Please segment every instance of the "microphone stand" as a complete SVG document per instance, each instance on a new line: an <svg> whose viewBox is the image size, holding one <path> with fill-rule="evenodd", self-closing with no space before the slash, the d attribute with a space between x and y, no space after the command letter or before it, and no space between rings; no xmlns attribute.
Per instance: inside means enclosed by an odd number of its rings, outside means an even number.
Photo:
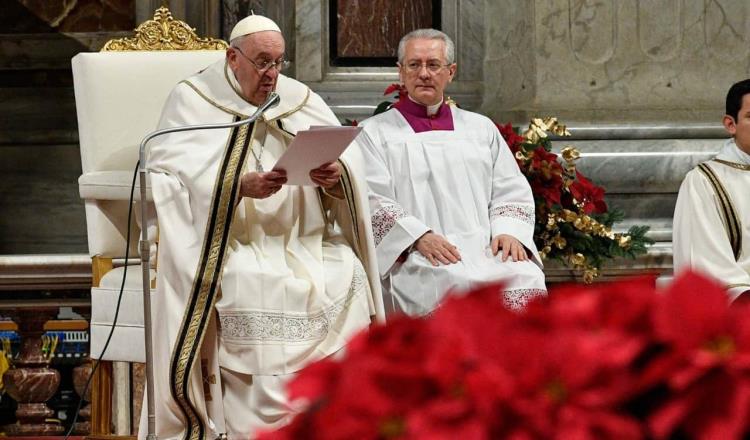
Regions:
<svg viewBox="0 0 750 440"><path fill-rule="evenodd" d="M139 154L139 171L141 213L141 239L139 243L139 247L141 258L143 290L146 369L147 401L147 413L148 421L147 440L156 440L154 396L154 382L152 336L150 273L150 245L147 232L146 185L147 170L146 165L146 146L149 141L165 134L188 131L232 128L241 126L255 121L268 109L278 105L280 98L275 92L271 92L266 101L248 118L233 123L194 125L168 128L154 131L146 135L140 143Z"/></svg>

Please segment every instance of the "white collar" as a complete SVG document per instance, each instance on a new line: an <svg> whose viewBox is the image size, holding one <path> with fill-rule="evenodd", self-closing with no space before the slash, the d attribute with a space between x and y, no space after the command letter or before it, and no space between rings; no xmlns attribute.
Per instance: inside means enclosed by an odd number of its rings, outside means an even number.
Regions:
<svg viewBox="0 0 750 440"><path fill-rule="evenodd" d="M440 101L436 104L428 106L426 106L418 102L411 97L412 96L407 95L410 100L415 103L421 106L426 107L427 113L428 116L432 116L436 114L437 114L438 111L443 102L443 101L442 97Z"/></svg>
<svg viewBox="0 0 750 440"><path fill-rule="evenodd" d="M738 163L746 165L750 165L750 155L739 148L735 143L734 138L731 138L726 140L722 149L717 156L717 158L731 162Z"/></svg>

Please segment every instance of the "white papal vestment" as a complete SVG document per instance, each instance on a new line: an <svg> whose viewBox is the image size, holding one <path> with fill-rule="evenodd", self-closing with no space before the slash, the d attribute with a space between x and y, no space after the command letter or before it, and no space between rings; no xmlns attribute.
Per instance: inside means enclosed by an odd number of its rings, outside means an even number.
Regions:
<svg viewBox="0 0 750 440"><path fill-rule="evenodd" d="M384 316L366 200L366 183L356 177L364 174L356 148L342 157L344 200L334 199L316 188L286 185L268 199L238 198L240 176L260 164L269 171L298 131L313 125L339 124L336 118L319 96L295 80L280 75L277 87L282 102L251 126L232 130L208 130L166 135L152 146L148 163L159 224L157 286L153 305L158 438L215 438L219 433L229 432L231 438L249 438L255 428L276 426L288 415L282 387L288 376L312 361L337 352L354 333L370 324L371 318ZM240 98L235 78L222 60L178 85L170 94L159 127L228 122L251 115L257 108Z"/></svg>
<svg viewBox="0 0 750 440"><path fill-rule="evenodd" d="M431 130L417 133L401 113L395 108L361 122L364 129L357 140L365 158L370 193L369 197L378 263L387 313L402 312L412 315L424 315L434 310L449 289L467 289L479 283L501 280L505 282L505 301L512 307L522 306L531 297L546 294L542 264L533 240L535 210L531 190L495 125L486 117L451 106L449 111L453 121L453 130ZM447 238L460 251L461 259L458 263L435 267L417 251L409 249L419 237L430 230ZM491 238L499 234L513 235L530 251L531 259L524 262L502 261L500 255L493 256L490 249Z"/></svg>
<svg viewBox="0 0 750 440"><path fill-rule="evenodd" d="M733 139L728 139L715 159L703 163L709 168L706 172L697 167L687 174L680 188L674 216L673 239L674 251L673 255L675 272L693 268L713 277L724 284L730 299L734 299L745 291L750 290L750 185L750 156L735 145ZM734 208L734 215L724 210L719 202L722 198L729 201ZM711 181L715 177L726 193L717 192ZM737 242L734 250L728 232L734 228Z"/></svg>

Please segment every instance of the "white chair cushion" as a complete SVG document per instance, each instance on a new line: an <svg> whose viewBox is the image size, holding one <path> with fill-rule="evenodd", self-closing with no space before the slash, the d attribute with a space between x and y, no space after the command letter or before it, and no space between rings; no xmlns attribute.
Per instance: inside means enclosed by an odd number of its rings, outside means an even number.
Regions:
<svg viewBox="0 0 750 440"><path fill-rule="evenodd" d="M142 281L141 265L130 265L127 271L127 276L114 333L107 349L103 356L101 354L112 327L124 268L118 267L108 272L101 280L100 287L92 288L91 296L90 349L91 357L97 359L101 356L101 360L137 362L145 362L145 354Z"/></svg>

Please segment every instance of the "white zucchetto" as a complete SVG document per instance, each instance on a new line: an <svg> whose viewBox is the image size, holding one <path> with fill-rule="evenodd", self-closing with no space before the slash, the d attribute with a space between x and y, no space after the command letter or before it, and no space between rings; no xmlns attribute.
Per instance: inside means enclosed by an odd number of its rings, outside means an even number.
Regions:
<svg viewBox="0 0 750 440"><path fill-rule="evenodd" d="M230 35L230 42L236 38L255 33L265 31L272 31L281 32L281 31L277 24L272 20L266 17L258 15L251 15L239 21L234 27Z"/></svg>

